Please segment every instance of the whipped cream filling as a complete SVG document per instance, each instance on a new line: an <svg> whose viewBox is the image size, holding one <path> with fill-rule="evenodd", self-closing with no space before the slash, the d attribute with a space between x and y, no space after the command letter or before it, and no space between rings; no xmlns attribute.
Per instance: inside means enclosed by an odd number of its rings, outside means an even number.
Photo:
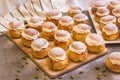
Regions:
<svg viewBox="0 0 120 80"><path fill-rule="evenodd" d="M24 23L23 23L19 26L18 26L10 28L11 29L16 30L20 30L25 28Z"/></svg>
<svg viewBox="0 0 120 80"><path fill-rule="evenodd" d="M74 21L73 20L67 23L63 22L60 20L59 23L63 26L67 26L75 24L74 23Z"/></svg>
<svg viewBox="0 0 120 80"><path fill-rule="evenodd" d="M83 44L81 44L83 48L82 48L78 50L72 47L72 45L69 46L69 50L75 53L80 54L81 54L86 51L86 46Z"/></svg>
<svg viewBox="0 0 120 80"><path fill-rule="evenodd" d="M88 20L88 18L85 14L83 19L82 17L81 19L79 18L74 18L75 21L84 21Z"/></svg>
<svg viewBox="0 0 120 80"><path fill-rule="evenodd" d="M69 9L69 13L81 13L82 11L78 9Z"/></svg>
<svg viewBox="0 0 120 80"><path fill-rule="evenodd" d="M74 26L73 29L76 33L85 34L85 33L89 33L90 31L90 29L85 29L87 30L77 27L78 26Z"/></svg>
<svg viewBox="0 0 120 80"><path fill-rule="evenodd" d="M104 13L102 13L96 12L96 14L100 16L104 16L109 14L109 11L108 11Z"/></svg>
<svg viewBox="0 0 120 80"><path fill-rule="evenodd" d="M107 35L111 35L114 34L118 32L118 28L116 26L115 30L110 31L105 29L103 26L103 33L104 31Z"/></svg>
<svg viewBox="0 0 120 80"><path fill-rule="evenodd" d="M62 17L62 13L61 12L57 15L56 15L48 17L48 19L54 19L58 20Z"/></svg>
<svg viewBox="0 0 120 80"><path fill-rule="evenodd" d="M49 54L48 55L51 59L55 61L64 60L66 59L66 53L64 53L63 56L59 57L56 57Z"/></svg>
<svg viewBox="0 0 120 80"><path fill-rule="evenodd" d="M57 27L51 29L49 28L43 27L42 30L49 33L54 31L58 30Z"/></svg>
<svg viewBox="0 0 120 80"><path fill-rule="evenodd" d="M112 59L110 58L111 63L115 65L120 65L120 61L118 60Z"/></svg>
<svg viewBox="0 0 120 80"><path fill-rule="evenodd" d="M99 41L92 39L88 36L86 38L86 43L91 46L98 46L104 43L103 39L102 39Z"/></svg>
<svg viewBox="0 0 120 80"><path fill-rule="evenodd" d="M116 22L116 18L114 16L112 20L108 20L107 22L107 17L106 16L100 19L100 22L104 24L112 23ZM106 17L106 18L105 22L103 19L105 19L105 17ZM111 17L112 17L112 16L111 15ZM109 17L108 16L108 18L109 18Z"/></svg>
<svg viewBox="0 0 120 80"><path fill-rule="evenodd" d="M28 40L32 40L37 39L40 34L39 31L37 35L31 36L27 34L23 31L21 34L23 38L27 39Z"/></svg>
<svg viewBox="0 0 120 80"><path fill-rule="evenodd" d="M64 42L68 41L71 37L69 33L67 31L67 35L65 36L57 36L55 35L54 37L57 41Z"/></svg>
<svg viewBox="0 0 120 80"><path fill-rule="evenodd" d="M43 49L48 47L49 45L48 41L45 40L46 43L45 42L44 46L36 46L37 42L36 44L36 41L33 41L32 45L31 43L31 48L35 51L41 51ZM41 43L38 44L42 44L42 39L43 41L44 39L43 40L42 38Z"/></svg>

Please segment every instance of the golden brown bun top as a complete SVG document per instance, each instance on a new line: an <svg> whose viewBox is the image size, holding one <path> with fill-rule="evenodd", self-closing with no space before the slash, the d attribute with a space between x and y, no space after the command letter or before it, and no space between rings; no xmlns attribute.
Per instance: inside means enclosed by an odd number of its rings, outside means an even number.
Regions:
<svg viewBox="0 0 120 80"><path fill-rule="evenodd" d="M70 33L68 31L64 30L60 30L56 31L55 35L60 37L64 36L63 37L68 35Z"/></svg>
<svg viewBox="0 0 120 80"><path fill-rule="evenodd" d="M94 40L99 42L99 41L103 40L102 36L101 36L98 34L93 33L89 35L89 39L90 38Z"/></svg>
<svg viewBox="0 0 120 80"><path fill-rule="evenodd" d="M71 4L70 9L75 10L81 10L79 11L83 10L79 7L81 6L76 5L72 5Z"/></svg>
<svg viewBox="0 0 120 80"><path fill-rule="evenodd" d="M71 46L75 49L78 50L80 50L84 48L85 46L85 44L81 42L77 41L73 41L75 42L72 42Z"/></svg>
<svg viewBox="0 0 120 80"><path fill-rule="evenodd" d="M108 13L110 11L105 7L101 7L97 9L97 13L101 14Z"/></svg>
<svg viewBox="0 0 120 80"><path fill-rule="evenodd" d="M112 31L116 30L117 26L115 24L111 23L108 24L103 28L108 31Z"/></svg>
<svg viewBox="0 0 120 80"><path fill-rule="evenodd" d="M57 10L53 10L51 11L46 12L46 16L48 17L57 15L61 12Z"/></svg>
<svg viewBox="0 0 120 80"><path fill-rule="evenodd" d="M42 25L42 27L50 29L53 29L57 27L53 22L44 22Z"/></svg>
<svg viewBox="0 0 120 80"><path fill-rule="evenodd" d="M120 1L118 0L111 0L109 3L109 4L114 5L120 5Z"/></svg>
<svg viewBox="0 0 120 80"><path fill-rule="evenodd" d="M61 57L65 55L66 54L65 50L59 47L55 47L53 48L49 51L49 55L53 57Z"/></svg>
<svg viewBox="0 0 120 80"><path fill-rule="evenodd" d="M36 30L32 28L28 28L24 30L24 33L31 36L38 35L39 32Z"/></svg>
<svg viewBox="0 0 120 80"><path fill-rule="evenodd" d="M105 7L106 5L107 4L103 1L95 1L93 4L94 7Z"/></svg>
<svg viewBox="0 0 120 80"><path fill-rule="evenodd" d="M13 21L9 23L10 28L14 28L19 26L23 24L22 22L15 20L13 20Z"/></svg>
<svg viewBox="0 0 120 80"><path fill-rule="evenodd" d="M64 23L68 23L72 21L73 21L72 17L68 16L64 16L59 20Z"/></svg>
<svg viewBox="0 0 120 80"><path fill-rule="evenodd" d="M41 17L37 16L32 16L34 17L31 17L29 21L33 23L35 23L39 22L43 20Z"/></svg>
<svg viewBox="0 0 120 80"><path fill-rule="evenodd" d="M108 57L115 60L119 60L120 62L120 52L114 52L112 53L108 56Z"/></svg>
<svg viewBox="0 0 120 80"><path fill-rule="evenodd" d="M85 30L91 29L91 27L89 25L85 24L80 24L76 25L76 26Z"/></svg>
<svg viewBox="0 0 120 80"><path fill-rule="evenodd" d="M116 22L116 17L111 15L108 15L103 17L99 20L105 23L106 22Z"/></svg>
<svg viewBox="0 0 120 80"><path fill-rule="evenodd" d="M80 13L81 14L77 14L73 16L73 19L82 19L88 17L84 14Z"/></svg>
<svg viewBox="0 0 120 80"><path fill-rule="evenodd" d="M39 39L34 40L32 44L34 46L39 48L40 47L45 47L43 46L48 45L48 41L46 39L42 38L37 38Z"/></svg>

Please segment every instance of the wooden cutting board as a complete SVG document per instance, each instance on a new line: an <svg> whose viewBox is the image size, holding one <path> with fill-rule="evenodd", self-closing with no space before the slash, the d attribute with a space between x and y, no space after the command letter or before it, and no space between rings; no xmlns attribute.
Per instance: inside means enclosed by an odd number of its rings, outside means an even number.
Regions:
<svg viewBox="0 0 120 80"><path fill-rule="evenodd" d="M28 55L33 62L47 75L51 78L56 78L64 74L77 68L87 63L100 57L106 54L107 50L108 49L103 50L103 52L96 54L88 53L88 57L85 61L81 62L77 62L77 63L70 61L69 60L69 64L67 68L63 70L59 71L54 71L49 68L47 62L47 57L43 59L36 59L32 56L31 52L31 48L28 48L22 45L21 43L21 39L12 39L9 34L9 32L6 32L6 34L10 40L16 44L26 55ZM49 44L53 45L53 42L52 42Z"/></svg>

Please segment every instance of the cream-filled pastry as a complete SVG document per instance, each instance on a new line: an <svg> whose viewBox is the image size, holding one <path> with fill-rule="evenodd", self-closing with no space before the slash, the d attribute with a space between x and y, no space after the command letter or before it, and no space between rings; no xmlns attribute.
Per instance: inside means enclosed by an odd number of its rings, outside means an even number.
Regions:
<svg viewBox="0 0 120 80"><path fill-rule="evenodd" d="M86 37L90 34L91 34L91 27L89 25L85 24L77 24L79 25L75 25L73 28L73 33L72 31L73 37L73 39L80 41L85 42Z"/></svg>
<svg viewBox="0 0 120 80"><path fill-rule="evenodd" d="M64 30L60 30L56 31L56 32L54 36L54 45L60 47L64 49L67 49L69 45L72 41L72 40L71 36L69 32Z"/></svg>
<svg viewBox="0 0 120 80"><path fill-rule="evenodd" d="M51 49L48 53L48 66L53 70L61 70L65 69L68 65L68 60L65 50L59 47L55 47Z"/></svg>
<svg viewBox="0 0 120 80"><path fill-rule="evenodd" d="M46 21L48 21L52 22L57 25L58 25L58 23L60 19L62 16L62 12L61 12L57 10L54 10L46 12Z"/></svg>
<svg viewBox="0 0 120 80"><path fill-rule="evenodd" d="M120 18L118 18L117 21L117 26L119 30L120 28Z"/></svg>
<svg viewBox="0 0 120 80"><path fill-rule="evenodd" d="M107 15L107 16L102 17L99 22L99 27L101 31L103 27L107 24L112 23L116 24L116 17L111 15Z"/></svg>
<svg viewBox="0 0 120 80"><path fill-rule="evenodd" d="M58 29L56 25L54 23L50 22L44 22L42 25L42 29L41 36L46 39L50 41L53 40L54 40L54 35L55 33Z"/></svg>
<svg viewBox="0 0 120 80"><path fill-rule="evenodd" d="M93 2L92 7L92 13L95 15L98 8L103 7L107 7L107 4L103 1L98 0L98 1Z"/></svg>
<svg viewBox="0 0 120 80"><path fill-rule="evenodd" d="M75 26L76 25L81 23L88 24L89 20L88 22L88 18L87 15L86 15L82 13L78 14L77 14L73 16Z"/></svg>
<svg viewBox="0 0 120 80"><path fill-rule="evenodd" d="M40 33L42 29L42 27L41 26L44 21L44 19L42 17L38 16L35 16L27 18L27 23L29 23L25 26L28 28L33 28L39 31Z"/></svg>
<svg viewBox="0 0 120 80"><path fill-rule="evenodd" d="M112 14L117 18L119 18L120 16L120 6L115 7L112 11Z"/></svg>
<svg viewBox="0 0 120 80"><path fill-rule="evenodd" d="M50 49L49 43L46 39L42 38L37 38L39 39L34 40L31 45L32 50L32 54L34 57L39 59L40 58L45 58L47 56Z"/></svg>
<svg viewBox="0 0 120 80"><path fill-rule="evenodd" d="M109 41L118 39L119 37L119 33L118 28L115 24L111 23L107 24L107 25L103 27L102 31L102 35L105 40L109 40Z"/></svg>
<svg viewBox="0 0 120 80"><path fill-rule="evenodd" d="M91 33L93 34L88 35L85 40L86 42L87 48L89 52L95 53L99 53L105 50L105 44L103 39L101 35L95 33Z"/></svg>
<svg viewBox="0 0 120 80"><path fill-rule="evenodd" d="M38 38L40 34L37 30L30 28L25 29L22 33L21 32L22 38L21 40L23 45L27 47L31 47L31 43L34 42L32 41Z"/></svg>
<svg viewBox="0 0 120 80"><path fill-rule="evenodd" d="M107 56L106 59L106 64L107 68L113 72L120 73L120 52L113 52Z"/></svg>
<svg viewBox="0 0 120 80"><path fill-rule="evenodd" d="M58 27L60 29L66 30L70 32L71 32L72 29L74 25L74 19L73 21L72 17L68 16L64 16L59 20Z"/></svg>
<svg viewBox="0 0 120 80"><path fill-rule="evenodd" d="M112 14L112 11L115 7L120 6L120 1L118 0L111 0L108 4L108 8Z"/></svg>
<svg viewBox="0 0 120 80"><path fill-rule="evenodd" d="M67 53L69 58L73 61L77 62L86 60L88 52L87 53L87 48L85 44L81 42L77 41L75 41L70 44L72 45L70 45Z"/></svg>
<svg viewBox="0 0 120 80"><path fill-rule="evenodd" d="M82 12L82 8L81 10L80 6L76 5L71 5L68 10L68 15L72 17L76 14L80 14Z"/></svg>
<svg viewBox="0 0 120 80"><path fill-rule="evenodd" d="M101 7L103 8L98 8L95 15L95 19L98 23L100 19L104 16L109 15L109 10L105 7Z"/></svg>
<svg viewBox="0 0 120 80"><path fill-rule="evenodd" d="M9 28L10 36L15 39L20 38L21 37L21 33L24 29L25 27L23 22L19 21L14 19L14 20L9 23Z"/></svg>

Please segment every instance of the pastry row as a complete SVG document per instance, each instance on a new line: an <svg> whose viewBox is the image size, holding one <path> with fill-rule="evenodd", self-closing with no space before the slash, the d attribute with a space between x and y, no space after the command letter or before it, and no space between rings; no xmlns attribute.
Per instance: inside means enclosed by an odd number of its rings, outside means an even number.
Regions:
<svg viewBox="0 0 120 80"><path fill-rule="evenodd" d="M94 16L95 21L98 22L99 26L98 26L102 33L103 38L108 41L115 40L119 38L120 36L120 31L119 33L120 25L120 17L119 19L120 15L119 16L120 12L120 1L118 0L111 0L107 5L105 2L101 1L97 1L93 3L92 8L93 9L91 9Z"/></svg>

